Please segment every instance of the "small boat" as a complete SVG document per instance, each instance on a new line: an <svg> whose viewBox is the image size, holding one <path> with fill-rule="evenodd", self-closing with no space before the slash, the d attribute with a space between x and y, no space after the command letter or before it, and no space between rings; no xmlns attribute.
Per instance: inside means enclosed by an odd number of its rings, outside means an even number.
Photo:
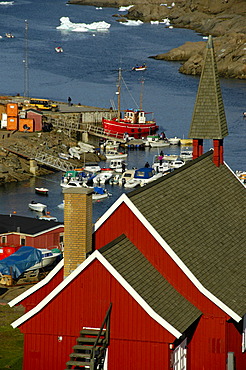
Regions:
<svg viewBox="0 0 246 370"><path fill-rule="evenodd" d="M47 214L48 215L39 216L38 218L41 220L49 221L53 221L58 222L58 219L56 217L52 216L51 216Z"/></svg>
<svg viewBox="0 0 246 370"><path fill-rule="evenodd" d="M62 53L63 52L63 48L59 46L57 47L55 47L55 51L58 53Z"/></svg>
<svg viewBox="0 0 246 370"><path fill-rule="evenodd" d="M154 168L148 167L149 168L146 167L142 168L141 168L135 171L134 178L140 180L140 186L143 186L162 177L164 175L161 173L157 173L156 175Z"/></svg>
<svg viewBox="0 0 246 370"><path fill-rule="evenodd" d="M34 270L42 268L44 268L51 265L57 261L62 257L62 253L60 252L54 252L51 250L43 248L38 248L38 250L42 253L42 257L41 261L32 266L25 270L25 272Z"/></svg>
<svg viewBox="0 0 246 370"><path fill-rule="evenodd" d="M119 180L119 185L121 185L125 186L126 182L132 179L133 177L134 179L135 169L129 169L124 172Z"/></svg>
<svg viewBox="0 0 246 370"><path fill-rule="evenodd" d="M111 140L108 140L104 141L104 142L100 144L100 148L104 151L114 150L118 150L119 148L119 143L115 141Z"/></svg>
<svg viewBox="0 0 246 370"><path fill-rule="evenodd" d="M127 188L134 188L138 186L140 186L141 182L141 180L139 179L133 178L129 180L125 183L124 187Z"/></svg>
<svg viewBox="0 0 246 370"><path fill-rule="evenodd" d="M60 153L58 154L59 158L66 160L67 160L72 157L69 156L71 155L69 155L65 153Z"/></svg>
<svg viewBox="0 0 246 370"><path fill-rule="evenodd" d="M36 193L42 195L48 195L48 191L50 191L46 188L40 187L41 188L37 187L36 186L35 191Z"/></svg>
<svg viewBox="0 0 246 370"><path fill-rule="evenodd" d="M171 172L171 169L170 162L162 160L163 161L158 160L159 156L155 156L154 161L152 167L153 169L154 167L155 172L158 173L160 172L163 173Z"/></svg>
<svg viewBox="0 0 246 370"><path fill-rule="evenodd" d="M179 159L175 159L177 160L171 162L170 165L170 167L176 169L174 168L179 168L185 164L185 160L184 162L183 160L178 158Z"/></svg>
<svg viewBox="0 0 246 370"><path fill-rule="evenodd" d="M193 156L193 151L191 150L187 150L188 149L184 150L181 150L180 153L179 157L185 161L192 160Z"/></svg>
<svg viewBox="0 0 246 370"><path fill-rule="evenodd" d="M168 140L166 139L164 140L160 140L150 141L149 143L150 147L154 147L154 148L158 147L162 147L169 146L170 144Z"/></svg>
<svg viewBox="0 0 246 370"><path fill-rule="evenodd" d="M14 38L15 36L11 33L5 33L5 37L10 38Z"/></svg>
<svg viewBox="0 0 246 370"><path fill-rule="evenodd" d="M67 179L63 179L65 180L61 181L60 186L64 188L66 188L79 187L79 188L83 187L83 182L81 181L76 180L64 181Z"/></svg>
<svg viewBox="0 0 246 370"><path fill-rule="evenodd" d="M47 207L47 205L37 202L33 201L30 201L32 202L28 204L29 208L34 211L41 212L43 212Z"/></svg>
<svg viewBox="0 0 246 370"><path fill-rule="evenodd" d="M110 185L119 185L120 181L121 181L122 175L121 173L117 173L113 175L109 181Z"/></svg>
<svg viewBox="0 0 246 370"><path fill-rule="evenodd" d="M58 205L57 207L60 209L64 209L64 199L63 202Z"/></svg>
<svg viewBox="0 0 246 370"><path fill-rule="evenodd" d="M113 150L109 151L106 153L105 154L107 160L123 158L127 158L127 153L119 152L116 150Z"/></svg>
<svg viewBox="0 0 246 370"><path fill-rule="evenodd" d="M124 172L126 168L126 164L124 160L125 159L119 158L121 159L112 159L110 162L110 166L109 164L110 169L112 169L116 172Z"/></svg>
<svg viewBox="0 0 246 370"><path fill-rule="evenodd" d="M169 138L168 140L171 145L179 145L180 143L180 141L181 139L177 137L172 137L174 138Z"/></svg>
<svg viewBox="0 0 246 370"><path fill-rule="evenodd" d="M100 187L94 187L94 190L92 194L92 199L94 200L98 200L107 198L113 194L109 193L107 189Z"/></svg>
<svg viewBox="0 0 246 370"><path fill-rule="evenodd" d="M101 167L97 164L99 163L86 163L83 168L84 171L93 173L98 172L102 171L101 170Z"/></svg>
<svg viewBox="0 0 246 370"><path fill-rule="evenodd" d="M113 175L112 171L104 171L96 175L93 179L93 184L104 184L108 182L109 182L109 181Z"/></svg>
<svg viewBox="0 0 246 370"><path fill-rule="evenodd" d="M182 138L184 139L180 139L180 144L184 146L192 146L193 144L193 139L186 139Z"/></svg>
<svg viewBox="0 0 246 370"><path fill-rule="evenodd" d="M144 65L137 65L132 68L133 71L145 71L147 68L146 64L142 64Z"/></svg>

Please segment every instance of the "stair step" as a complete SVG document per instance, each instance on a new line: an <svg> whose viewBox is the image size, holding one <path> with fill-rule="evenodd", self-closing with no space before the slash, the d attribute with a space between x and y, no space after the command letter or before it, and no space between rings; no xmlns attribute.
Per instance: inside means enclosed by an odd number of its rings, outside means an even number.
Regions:
<svg viewBox="0 0 246 370"><path fill-rule="evenodd" d="M88 366L89 368L90 364L90 361L68 361L66 364L66 366Z"/></svg>
<svg viewBox="0 0 246 370"><path fill-rule="evenodd" d="M80 335L87 335L96 336L96 338L99 332L99 330L93 329L84 329L80 331ZM101 334L101 336L104 336L106 331L104 328Z"/></svg>
<svg viewBox="0 0 246 370"><path fill-rule="evenodd" d="M91 354L89 353L73 353L69 355L71 359L74 358L81 358L90 359Z"/></svg>
<svg viewBox="0 0 246 370"><path fill-rule="evenodd" d="M72 347L76 354L76 351L90 351L90 353L93 347L92 345L76 345ZM95 349L97 350L99 350L103 347L101 346L96 346Z"/></svg>
<svg viewBox="0 0 246 370"><path fill-rule="evenodd" d="M77 343L86 343L90 344L90 343L94 344L95 342L95 338L89 337L78 337L77 339ZM105 341L105 339L103 338L99 338L98 343L99 344L103 344Z"/></svg>

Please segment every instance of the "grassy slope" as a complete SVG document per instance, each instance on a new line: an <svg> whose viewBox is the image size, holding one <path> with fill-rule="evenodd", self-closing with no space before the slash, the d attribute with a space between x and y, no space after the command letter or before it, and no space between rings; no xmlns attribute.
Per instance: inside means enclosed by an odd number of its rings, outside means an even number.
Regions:
<svg viewBox="0 0 246 370"><path fill-rule="evenodd" d="M24 313L24 308L21 306L11 308L7 305L3 305L2 306L0 302L0 370L7 369L18 370L22 370L23 348L23 334L17 329L13 329L10 324L14 321Z"/></svg>

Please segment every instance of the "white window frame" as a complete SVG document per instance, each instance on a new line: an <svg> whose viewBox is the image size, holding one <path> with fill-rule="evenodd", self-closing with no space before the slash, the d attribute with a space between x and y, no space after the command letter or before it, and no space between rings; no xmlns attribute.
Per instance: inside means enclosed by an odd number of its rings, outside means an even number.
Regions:
<svg viewBox="0 0 246 370"><path fill-rule="evenodd" d="M185 338L180 344L179 346L174 349L173 354L173 370L187 370L187 338Z"/></svg>
<svg viewBox="0 0 246 370"><path fill-rule="evenodd" d="M1 242L2 244L6 244L7 242L7 237L8 236L5 235L1 236Z"/></svg>

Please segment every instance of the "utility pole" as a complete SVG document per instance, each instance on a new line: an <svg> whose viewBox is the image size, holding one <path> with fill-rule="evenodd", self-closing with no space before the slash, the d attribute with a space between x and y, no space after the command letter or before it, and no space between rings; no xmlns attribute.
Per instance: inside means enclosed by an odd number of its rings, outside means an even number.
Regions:
<svg viewBox="0 0 246 370"><path fill-rule="evenodd" d="M28 22L29 21L25 20L25 46L24 51L25 49L23 62L24 64L24 97L29 97L29 74L28 57Z"/></svg>

